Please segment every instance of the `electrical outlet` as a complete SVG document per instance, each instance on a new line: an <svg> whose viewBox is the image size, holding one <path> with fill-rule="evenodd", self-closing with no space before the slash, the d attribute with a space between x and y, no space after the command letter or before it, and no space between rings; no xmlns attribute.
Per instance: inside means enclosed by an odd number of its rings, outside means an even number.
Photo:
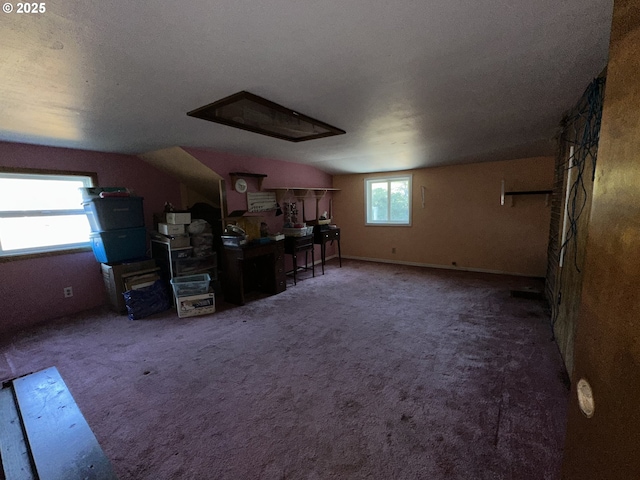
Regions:
<svg viewBox="0 0 640 480"><path fill-rule="evenodd" d="M66 298L74 297L73 296L73 290L71 286L68 286L63 289L65 299Z"/></svg>
<svg viewBox="0 0 640 480"><path fill-rule="evenodd" d="M394 246L392 249L392 252L390 253L395 254L396 253L396 249Z"/></svg>
<svg viewBox="0 0 640 480"><path fill-rule="evenodd" d="M451 262L452 266L456 267L457 266L457 262L455 261L453 261Z"/></svg>

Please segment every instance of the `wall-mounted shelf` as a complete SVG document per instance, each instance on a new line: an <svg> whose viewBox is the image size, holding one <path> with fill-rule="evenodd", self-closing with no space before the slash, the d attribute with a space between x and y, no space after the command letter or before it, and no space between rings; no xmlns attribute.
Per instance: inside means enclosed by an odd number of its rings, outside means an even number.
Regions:
<svg viewBox="0 0 640 480"><path fill-rule="evenodd" d="M316 200L315 216L315 220L319 220L319 201L325 196L327 192L339 191L341 189L325 187L272 187L267 189L268 190L276 191L277 198L278 202L282 202L286 197L289 192L298 200L302 201L302 209L303 219L305 218L304 203L304 198L311 197ZM332 203L330 200L329 217L332 217Z"/></svg>
<svg viewBox="0 0 640 480"><path fill-rule="evenodd" d="M531 195L550 194L554 192L551 190L532 190L530 191L507 191L503 194L508 195Z"/></svg>
<svg viewBox="0 0 640 480"><path fill-rule="evenodd" d="M268 176L265 174L242 172L231 172L229 173L233 187L238 178L254 178L258 179L258 189L262 191L262 185L264 178Z"/></svg>
<svg viewBox="0 0 640 480"><path fill-rule="evenodd" d="M530 195L546 195L545 205L549 205L549 197L553 192L553 190L519 190L505 191L505 182L506 181L502 180L501 191L501 197L500 204L505 206L505 198L510 197L511 202L510 206L513 206L513 196Z"/></svg>
<svg viewBox="0 0 640 480"><path fill-rule="evenodd" d="M287 192L291 192L298 199L302 199L311 196L317 199L319 198L323 198L325 194L329 191L339 191L340 189L324 187L272 187L266 189L269 190L275 191L278 195L283 197L286 196Z"/></svg>

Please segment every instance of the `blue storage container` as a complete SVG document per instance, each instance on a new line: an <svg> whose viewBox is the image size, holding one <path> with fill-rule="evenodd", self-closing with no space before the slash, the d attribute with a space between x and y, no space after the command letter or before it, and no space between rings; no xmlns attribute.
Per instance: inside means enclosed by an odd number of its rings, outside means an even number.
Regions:
<svg viewBox="0 0 640 480"><path fill-rule="evenodd" d="M137 228L123 229L100 232L94 232L90 234L90 240L94 255L98 262L105 263L115 263L142 257L145 255L147 248L147 239L146 230L143 226Z"/></svg>
<svg viewBox="0 0 640 480"><path fill-rule="evenodd" d="M93 232L98 232L121 229L140 227L144 226L143 201L143 197L109 197L105 198L95 198L87 202L83 203L84 209Z"/></svg>

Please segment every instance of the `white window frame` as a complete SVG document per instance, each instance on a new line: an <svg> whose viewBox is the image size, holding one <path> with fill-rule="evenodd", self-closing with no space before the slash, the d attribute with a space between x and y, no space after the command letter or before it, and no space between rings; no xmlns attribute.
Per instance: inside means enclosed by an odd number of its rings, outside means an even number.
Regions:
<svg viewBox="0 0 640 480"><path fill-rule="evenodd" d="M365 206L365 226L402 226L404 227L412 225L412 174L405 174L401 175L396 175L372 177L364 178ZM373 220L372 191L372 184L377 183L382 183L387 182L390 192L390 183L394 181L402 181L404 180L408 181L408 195L409 199L408 206L408 221L390 221L392 220L379 221ZM389 200L387 203L388 214L387 218L391 218L390 211L391 204Z"/></svg>
<svg viewBox="0 0 640 480"><path fill-rule="evenodd" d="M97 185L97 175L91 172L56 171L48 170L0 168L0 177L4 178L54 180L81 180L86 187L91 187ZM78 249L90 249L90 240L87 236L86 241L64 244L49 245L19 249L4 250L2 246L2 238L0 238L0 258L8 259L15 257ZM79 202L78 209L23 210L18 204L11 210L0 210L0 218L47 217L51 216L86 215L83 207Z"/></svg>

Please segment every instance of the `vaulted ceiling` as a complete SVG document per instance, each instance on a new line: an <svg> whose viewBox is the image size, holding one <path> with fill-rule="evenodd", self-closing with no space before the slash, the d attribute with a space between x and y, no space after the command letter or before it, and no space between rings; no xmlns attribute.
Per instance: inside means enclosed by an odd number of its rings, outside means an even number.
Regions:
<svg viewBox="0 0 640 480"><path fill-rule="evenodd" d="M0 14L0 140L137 154L173 146L196 147L311 164L330 173L386 171L467 162L553 154L553 138L564 111L575 103L587 85L606 65L613 0L431 0L403 0L391 1L191 0L187 2L46 0L44 13L30 14L13 12ZM345 130L347 134L297 144L189 117L185 113L243 89Z"/></svg>

